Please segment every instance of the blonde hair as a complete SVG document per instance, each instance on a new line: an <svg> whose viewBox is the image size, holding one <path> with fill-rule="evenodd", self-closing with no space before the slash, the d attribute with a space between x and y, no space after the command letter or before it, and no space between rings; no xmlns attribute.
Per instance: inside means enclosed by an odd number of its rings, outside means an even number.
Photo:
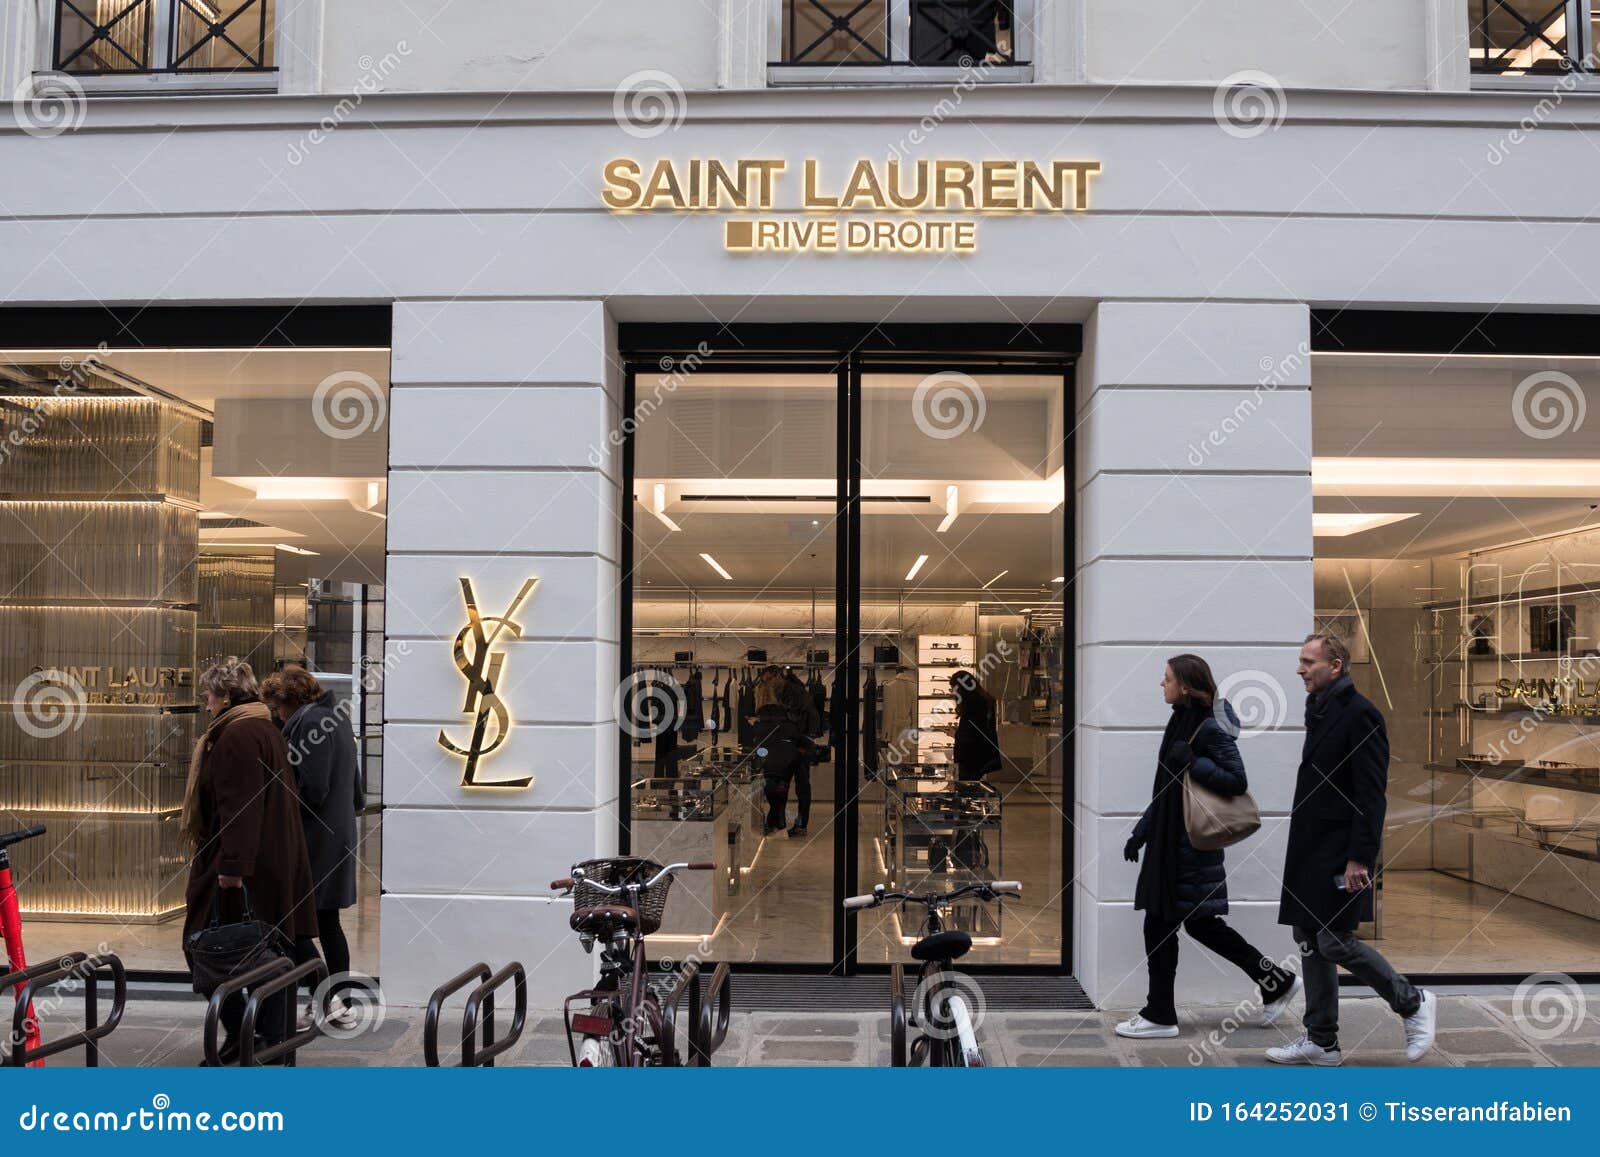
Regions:
<svg viewBox="0 0 1600 1157"><path fill-rule="evenodd" d="M202 690L235 703L257 698L259 694L259 686L255 675L249 663L234 656L228 656L204 670L199 677L198 684Z"/></svg>
<svg viewBox="0 0 1600 1157"><path fill-rule="evenodd" d="M754 701L755 709L759 711L765 707L776 705L781 702L779 689L775 687L768 681L764 679L756 684L754 691Z"/></svg>

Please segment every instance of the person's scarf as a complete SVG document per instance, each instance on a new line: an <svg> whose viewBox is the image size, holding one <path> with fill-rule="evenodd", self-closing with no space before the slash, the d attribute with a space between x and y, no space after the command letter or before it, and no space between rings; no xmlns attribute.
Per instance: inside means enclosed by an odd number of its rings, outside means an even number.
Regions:
<svg viewBox="0 0 1600 1157"><path fill-rule="evenodd" d="M1183 803L1183 778L1188 764L1176 761L1168 754L1175 743L1192 743L1199 728L1212 713L1207 708L1190 704L1179 704L1174 706L1161 740L1152 792L1151 822L1146 833L1145 856L1136 888L1135 907L1153 913L1166 922L1175 923L1181 918L1178 897L1179 851L1184 832Z"/></svg>
<svg viewBox="0 0 1600 1157"><path fill-rule="evenodd" d="M271 719L271 712L265 704L258 700L250 700L230 707L216 716L194 747L188 771L181 816L181 834L197 849L204 839L199 803L199 778L205 756L214 745L226 726L233 722L244 719Z"/></svg>
<svg viewBox="0 0 1600 1157"><path fill-rule="evenodd" d="M1321 691L1308 694L1306 704L1306 725L1309 730L1319 723L1336 698L1353 682L1349 674L1341 674L1334 682Z"/></svg>

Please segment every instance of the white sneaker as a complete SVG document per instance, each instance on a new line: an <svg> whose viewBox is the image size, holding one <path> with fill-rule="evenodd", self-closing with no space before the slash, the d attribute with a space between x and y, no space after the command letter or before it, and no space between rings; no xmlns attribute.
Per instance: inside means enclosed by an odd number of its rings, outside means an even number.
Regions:
<svg viewBox="0 0 1600 1157"><path fill-rule="evenodd" d="M1288 1008L1296 996L1300 994L1303 988L1303 983L1299 975L1294 975L1289 989L1279 997L1265 1005L1256 1023L1262 1027L1269 1027L1275 1023Z"/></svg>
<svg viewBox="0 0 1600 1157"><path fill-rule="evenodd" d="M1303 1035L1295 1041L1287 1045L1269 1048L1264 1055L1271 1062L1287 1065L1309 1065L1321 1067L1334 1067L1342 1064L1342 1053L1337 1047L1325 1048L1310 1041L1307 1036Z"/></svg>
<svg viewBox="0 0 1600 1157"><path fill-rule="evenodd" d="M1167 1038L1179 1036L1179 1028L1175 1025L1161 1025L1150 1021L1138 1014L1131 1017L1115 1026L1115 1033L1123 1038L1138 1039Z"/></svg>
<svg viewBox="0 0 1600 1157"><path fill-rule="evenodd" d="M1432 1047L1435 1040L1437 1017L1437 996L1430 991L1424 990L1422 994L1422 1003L1416 1013L1402 1020L1406 1044L1406 1054L1408 1061L1419 1061Z"/></svg>

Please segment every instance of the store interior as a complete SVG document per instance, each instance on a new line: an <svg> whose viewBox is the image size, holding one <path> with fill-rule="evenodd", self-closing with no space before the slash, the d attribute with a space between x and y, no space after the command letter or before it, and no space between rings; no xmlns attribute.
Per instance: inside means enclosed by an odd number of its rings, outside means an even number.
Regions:
<svg viewBox="0 0 1600 1157"><path fill-rule="evenodd" d="M630 745L632 850L658 860L714 860L718 871L674 887L658 939L686 941L716 960L827 965L835 954L835 839L854 842L858 872L842 888L945 892L977 878L1022 880L1023 898L1000 907L976 901L955 906L948 921L974 935L973 963L1061 965L1063 793L1063 373L933 371L865 372L861 377L858 765L835 776L846 711L839 637L837 378L832 372L726 372L640 376L635 386L632 661L637 677L682 698L671 729L642 728ZM768 829L772 803L756 743L754 682L769 665L791 672L818 709L809 821L803 834ZM970 671L993 701L995 767L964 781L954 759L955 707L950 678ZM890 906L859 914L857 959L865 965L904 961L922 918ZM790 778L783 813L791 828L799 819L799 785ZM857 802L852 831L844 802Z"/></svg>
<svg viewBox="0 0 1600 1157"><path fill-rule="evenodd" d="M0 825L9 830L44 823L47 833L10 849L30 957L41 959L103 944L135 971L183 971L180 937L189 852L179 837L179 817L191 749L208 721L195 681L208 665L230 654L249 660L259 679L289 662L306 666L339 701L355 741L366 788L357 907L343 919L355 970L375 972L378 959L379 810L382 800L382 659L387 466L388 349L14 349L0 352L0 540L5 561L0 593L0 677L12 702L0 718Z"/></svg>
<svg viewBox="0 0 1600 1157"><path fill-rule="evenodd" d="M1595 972L1600 962L1600 434L1590 410L1600 399L1600 358L1318 354L1313 363L1315 578L1317 620L1350 639L1355 682L1386 714L1392 754L1377 921L1365 929L1398 968L1436 974Z"/></svg>

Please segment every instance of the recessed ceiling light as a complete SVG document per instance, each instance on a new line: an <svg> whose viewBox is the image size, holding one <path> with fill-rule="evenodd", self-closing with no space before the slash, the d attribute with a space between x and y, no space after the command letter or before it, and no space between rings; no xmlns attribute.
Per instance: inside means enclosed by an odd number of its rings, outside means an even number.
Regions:
<svg viewBox="0 0 1600 1157"><path fill-rule="evenodd" d="M653 504L650 508L652 513L672 532L679 532L682 528L665 513L667 496L667 486L663 483L656 483L653 488Z"/></svg>
<svg viewBox="0 0 1600 1157"><path fill-rule="evenodd" d="M1417 513L1314 512L1313 517L1313 533L1315 537L1346 537L1416 517Z"/></svg>
<svg viewBox="0 0 1600 1157"><path fill-rule="evenodd" d="M946 515L936 529L938 533L945 533L957 518L959 491L957 485L951 484L946 486Z"/></svg>
<svg viewBox="0 0 1600 1157"><path fill-rule="evenodd" d="M1004 569L983 585L981 589L987 589L991 587L1003 577L1009 573L1009 569Z"/></svg>
<svg viewBox="0 0 1600 1157"><path fill-rule="evenodd" d="M912 565L905 577L905 581L912 581L929 558L928 554L921 554Z"/></svg>
<svg viewBox="0 0 1600 1157"><path fill-rule="evenodd" d="M702 552L700 556L710 567L724 579L731 581L732 577L710 554Z"/></svg>

